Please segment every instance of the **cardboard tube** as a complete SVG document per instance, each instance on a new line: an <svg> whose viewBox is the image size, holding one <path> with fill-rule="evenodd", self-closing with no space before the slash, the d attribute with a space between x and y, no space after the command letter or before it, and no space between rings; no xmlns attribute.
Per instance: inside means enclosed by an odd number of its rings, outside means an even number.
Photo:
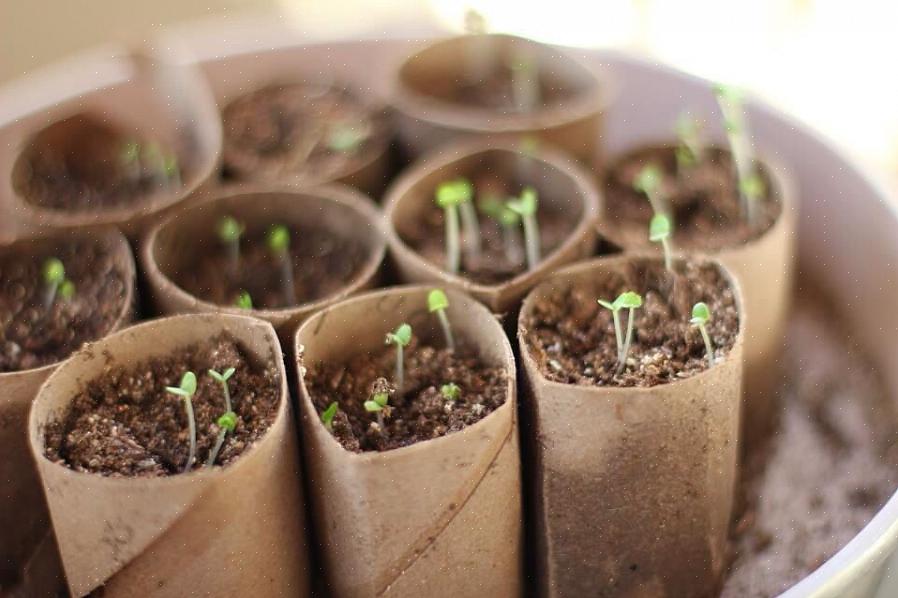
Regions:
<svg viewBox="0 0 898 598"><path fill-rule="evenodd" d="M104 596L183 596L188 589L214 596L308 596L308 571L297 439L292 417L281 350L272 326L253 317L207 314L164 318L132 327L86 346L57 369L41 387L29 417L30 446L41 476L71 594L80 597L104 585ZM193 343L205 341L225 331L238 341L254 358L277 367L281 399L275 419L265 436L227 467L156 478L114 478L78 472L44 457L44 426L61 416L86 381L100 377L111 367L129 367Z"/></svg>
<svg viewBox="0 0 898 598"><path fill-rule="evenodd" d="M659 596L694 597L710 595L716 587L726 563L726 540L732 512L736 471L743 333L741 324L736 341L724 358L709 369L676 382L649 387L605 387L563 384L545 379L529 351L526 324L537 299L569 287L592 288L605 276L624 267L629 260L654 258L620 256L589 261L568 267L536 287L525 300L520 314L518 336L526 383L524 406L530 420L526 440L535 457L532 473L537 571L542 596L558 597L603 596ZM721 264L714 262L731 282L741 309L741 296L737 284Z"/></svg>
<svg viewBox="0 0 898 598"><path fill-rule="evenodd" d="M435 209L433 194L439 184L452 178L467 176L487 164L514 167L520 151L518 143L476 139L455 143L434 154L429 155L411 167L392 184L385 197L385 213L386 231L390 248L400 279L404 282L431 282L468 293L498 313L516 308L523 296L554 269L592 254L596 238L595 221L600 210L601 196L588 174L566 156L549 148L539 148L536 152L532 183L540 193L540 202L551 202L552 209L575 214L576 224L565 241L552 252L544 256L535 269L520 274L502 283L489 285L473 282L464 276L448 273L442 265L426 260L403 240L403 234L418 227L424 211Z"/></svg>
<svg viewBox="0 0 898 598"><path fill-rule="evenodd" d="M315 301L281 309L253 309L249 313L272 323L277 329L282 339L292 338L298 324L314 312L354 293L375 285L386 249L386 242L380 228L380 218L370 199L353 189L336 184L307 188L285 183L248 183L211 190L203 201L169 216L152 229L143 242L140 258L155 313L166 315L180 313L226 313L244 316L248 311L237 307L218 305L193 296L174 283L174 274L193 263L196 252L215 249L219 242L215 236L215 226L221 216L230 215L242 222L250 232L265 230L275 221L290 226L325 228L336 236L358 240L366 246L367 254L363 265L339 292Z"/></svg>
<svg viewBox="0 0 898 598"><path fill-rule="evenodd" d="M243 79L215 80L210 81L216 96L220 110L240 97L267 86L289 86L312 85L320 87L324 85L346 92L376 119L382 120L381 124L373 123L375 135L363 158L351 163L350 167L334 173L319 173L308 171L293 175L283 172L281 168L266 168L264 163L249 169L237 170L234 164L229 164L237 181L293 182L307 186L338 182L353 186L374 197L379 197L388 183L390 163L389 151L392 135L387 124L387 108L369 93L357 90L348 84L317 80L312 76L296 79L296 62L283 60L282 56L270 52L259 58L267 63L261 68L271 80L248 87ZM226 162L228 149L225 142L224 151Z"/></svg>
<svg viewBox="0 0 898 598"><path fill-rule="evenodd" d="M750 452L774 427L777 415L777 400L775 390L784 377L780 364L784 341L786 319L790 310L796 255L797 191L787 170L777 163L760 156L759 161L771 185L771 191L782 204L781 213L772 226L759 237L735 247L728 247L712 252L704 252L720 260L739 280L745 299L745 381L742 426L743 447ZM658 246L648 241L645 225L635 227L599 217L599 235L626 251L659 251ZM672 151L672 146L658 145L659 150L668 149ZM626 160L625 155L614 162Z"/></svg>
<svg viewBox="0 0 898 598"><path fill-rule="evenodd" d="M524 52L532 58L540 71L548 73L573 90L572 96L531 112L500 111L458 104L446 100L447 86L470 79L465 73L469 44L483 44L480 35L454 37L427 44L398 65L392 87L392 103L397 112L397 124L400 141L413 156L421 155L459 137L484 136L532 136L567 151L585 164L593 165L601 162L599 140L602 136L604 113L611 97L607 75L585 65L552 47L522 38L508 35L488 34L489 44L500 60L511 61L516 53Z"/></svg>
<svg viewBox="0 0 898 598"><path fill-rule="evenodd" d="M27 424L28 411L40 385L57 368L58 362L33 369L0 373L0 482L0 571L19 574L49 530L49 517L37 473L28 447ZM113 267L122 277L125 286L117 317L107 332L112 332L127 324L131 320L134 308L135 264L129 245L123 235L115 229L102 228L80 231L59 232L52 236L14 242L6 251L27 252L43 251L48 247L72 242L76 239L87 240L105 247L112 259Z"/></svg>
<svg viewBox="0 0 898 598"><path fill-rule="evenodd" d="M126 73L123 80L76 98L66 99L43 112L35 113L0 132L0 216L13 222L18 237L44 229L73 228L104 224L116 224L132 239L136 239L160 213L179 203L217 173L221 148L221 125L211 92L194 67L184 64L179 55L168 50L140 48L129 52L122 50L120 69ZM25 177L28 167L22 157L23 151L35 136L51 127L66 126L64 121L77 115L85 115L121 129L122 133L156 141L178 153L179 163L184 165L180 186L152 191L133 204L86 211L49 209L29 202L17 190L16 183Z"/></svg>
<svg viewBox="0 0 898 598"><path fill-rule="evenodd" d="M522 540L520 469L515 390L515 365L509 343L496 319L484 307L463 294L448 290L448 314L457 338L475 347L488 364L507 368L507 402L480 421L456 433L390 451L357 453L346 451L321 423L304 382L305 368L326 360L344 360L361 351L382 349L384 332L400 322L410 322L416 336L442 338L436 318L427 312L426 299L430 287L414 286L377 291L347 300L319 312L299 328L295 341L300 397L301 423L314 519L326 581L333 597L518 596L521 590Z"/></svg>

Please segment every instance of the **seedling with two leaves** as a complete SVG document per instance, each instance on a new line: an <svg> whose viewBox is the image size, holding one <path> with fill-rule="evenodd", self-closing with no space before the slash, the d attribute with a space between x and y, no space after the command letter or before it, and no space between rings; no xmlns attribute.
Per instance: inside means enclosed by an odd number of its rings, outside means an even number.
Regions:
<svg viewBox="0 0 898 598"><path fill-rule="evenodd" d="M481 235L479 221L473 203L474 192L473 185L467 179L461 178L442 183L437 188L435 194L435 203L444 210L445 222L446 269L455 275L460 270L461 247L460 242L459 213L464 229L464 240L466 257L473 263L480 259L481 251Z"/></svg>
<svg viewBox="0 0 898 598"><path fill-rule="evenodd" d="M714 359L714 348L707 329L707 325L711 318L710 310L707 304L703 302L698 302L693 307L690 323L699 329L705 344L707 358L709 365L713 365Z"/></svg>
<svg viewBox="0 0 898 598"><path fill-rule="evenodd" d="M507 201L506 206L520 217L524 226L524 232L528 270L534 269L541 259L540 237L537 220L538 198L537 191L532 187L524 187L520 197Z"/></svg>
<svg viewBox="0 0 898 598"><path fill-rule="evenodd" d="M188 371L183 374L179 385L175 387L168 386L164 389L169 393L178 396L183 400L185 410L188 421L189 435L189 449L188 458L183 470L184 473L190 469L195 458L196 448L196 425L193 407L192 400L197 388L197 377L192 371Z"/></svg>
<svg viewBox="0 0 898 598"><path fill-rule="evenodd" d="M744 112L742 93L735 88L723 85L716 85L714 91L720 106L733 160L735 164L743 216L752 227L758 222L758 205L765 192L765 186L756 166Z"/></svg>
<svg viewBox="0 0 898 598"><path fill-rule="evenodd" d="M668 202L663 190L663 179L664 175L662 170L656 163L649 163L643 167L634 179L632 184L634 189L638 192L643 193L648 199L655 214L660 214L669 215L670 213Z"/></svg>
<svg viewBox="0 0 898 598"><path fill-rule="evenodd" d="M650 222L649 238L651 242L661 243L664 255L665 269L673 275L672 258L672 251L670 238L672 233L672 229L670 219L665 215L660 213L656 213Z"/></svg>
<svg viewBox="0 0 898 598"><path fill-rule="evenodd" d="M321 416L321 420L324 426L329 432L333 432L333 421L339 409L339 406L337 402L331 402L329 406L322 412Z"/></svg>
<svg viewBox="0 0 898 598"><path fill-rule="evenodd" d="M389 412L389 398L393 390L384 378L379 378L374 383L369 397L364 403L364 407L367 412L376 414L377 423L382 434L386 436L387 432L384 420L384 414Z"/></svg>
<svg viewBox="0 0 898 598"><path fill-rule="evenodd" d="M617 348L617 359L618 365L616 373L621 374L625 367L632 339L634 324L634 311L643 305L643 298L638 294L632 291L622 292L612 303L601 299L597 300L599 304L612 312ZM622 330L620 312L624 309L628 309L628 319L625 335Z"/></svg>
<svg viewBox="0 0 898 598"><path fill-rule="evenodd" d="M395 387L401 393L404 385L404 348L408 346L412 337L412 329L409 324L403 323L393 332L387 334L385 338L385 344L389 345L392 344L396 346L395 379Z"/></svg>
<svg viewBox="0 0 898 598"><path fill-rule="evenodd" d="M496 197L489 197L481 202L479 206L481 212L498 223L502 232L504 253L507 261L511 264L520 264L523 258L521 254L519 232L522 218Z"/></svg>
<svg viewBox="0 0 898 598"><path fill-rule="evenodd" d="M228 256L229 265L232 271L236 271L239 265L240 255L240 240L245 230L245 226L231 216L226 215L220 219L216 230L219 239L226 249Z"/></svg>
<svg viewBox="0 0 898 598"><path fill-rule="evenodd" d="M458 400L461 391L459 386L452 382L444 384L440 387L440 393L444 399L450 402L454 402Z"/></svg>
<svg viewBox="0 0 898 598"><path fill-rule="evenodd" d="M57 297L66 300L70 299L74 296L75 290L74 283L66 278L64 265L58 258L52 257L46 260L42 267L43 291L43 306L45 310L49 310L54 303Z"/></svg>
<svg viewBox="0 0 898 598"><path fill-rule="evenodd" d="M290 251L291 235L289 230L286 226L277 224L271 227L267 235L266 240L269 250L279 263L281 271L281 275L280 279L284 301L286 306L292 306L296 304L296 298L293 271L293 265Z"/></svg>
<svg viewBox="0 0 898 598"><path fill-rule="evenodd" d="M440 289L434 289L429 292L427 300L429 312L436 314L444 335L447 347L450 351L454 351L455 347L454 337L446 311L449 306L449 302L445 292Z"/></svg>

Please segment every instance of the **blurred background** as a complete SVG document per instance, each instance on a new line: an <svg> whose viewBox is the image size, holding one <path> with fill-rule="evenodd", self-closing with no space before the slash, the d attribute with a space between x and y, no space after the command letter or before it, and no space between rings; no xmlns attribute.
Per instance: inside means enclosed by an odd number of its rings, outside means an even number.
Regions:
<svg viewBox="0 0 898 598"><path fill-rule="evenodd" d="M233 20L271 12L309 37L402 36L440 28L461 31L464 12L471 7L485 16L490 30L526 35L542 41L587 47L609 47L630 50L700 75L745 86L782 109L813 125L870 167L898 183L898 85L886 57L898 55L898 3L875 0L557 0L533 8L514 0L155 0L151 2L28 0L0 0L0 85L64 56L108 40L138 39L175 23L207 18Z"/></svg>

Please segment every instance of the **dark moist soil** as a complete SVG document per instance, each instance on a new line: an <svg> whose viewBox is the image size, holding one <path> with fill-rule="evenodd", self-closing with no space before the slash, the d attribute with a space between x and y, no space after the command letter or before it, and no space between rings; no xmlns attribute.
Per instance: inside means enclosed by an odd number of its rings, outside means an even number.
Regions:
<svg viewBox="0 0 898 598"><path fill-rule="evenodd" d="M499 197L505 200L514 195L519 195L524 186L486 169L470 178L475 184L475 203L478 207L478 216L481 231L482 251L480 259L475 262L468 258L464 249L464 226L460 224L461 238L461 254L460 275L479 284L499 284L527 271L524 242L523 227L519 225L515 233L517 252L509 258L505 249L502 227L493 219L488 217L480 211L479 207L487 197ZM444 211L434 203L416 227L400 231L404 241L425 259L443 269L446 261ZM540 235L541 255L544 259L565 242L577 226L577 215L550 209L553 203L540 195L537 221Z"/></svg>
<svg viewBox="0 0 898 598"><path fill-rule="evenodd" d="M128 159L127 145L134 142L146 149L153 140L141 139L121 131L105 122L86 115L80 115L55 123L38 134L27 147L17 162L14 174L14 188L28 203L47 209L62 211L94 211L138 204L149 195L161 189L180 187L183 164L178 165L175 172L166 173L156 159ZM171 153L171 149L161 148L163 153Z"/></svg>
<svg viewBox="0 0 898 598"><path fill-rule="evenodd" d="M267 248L264 232L244 235L242 239L239 266L235 272L226 248L220 242L211 253L198 253L195 264L176 273L175 280L180 287L198 298L219 305L233 306L241 291L247 291L251 296L254 308L277 309L289 307L283 290L280 260ZM296 305L315 301L336 293L354 279L363 267L367 257L366 248L354 239L341 238L318 228L291 229L291 249Z"/></svg>
<svg viewBox="0 0 898 598"><path fill-rule="evenodd" d="M382 153L390 141L386 115L363 104L348 91L334 87L293 84L268 86L237 98L223 110L225 176L232 178L257 178L260 171L274 177L292 175L320 180L329 180L354 171L370 161L372 152ZM366 137L357 147L348 151L336 151L328 147L328 137L334 126L342 123L360 132Z"/></svg>
<svg viewBox="0 0 898 598"><path fill-rule="evenodd" d="M672 242L676 248L694 250L713 250L740 245L760 236L771 227L781 213L782 207L779 197L770 195L773 185L768 174L761 170L767 194L759 206L759 222L752 228L742 216L734 166L729 152L718 148L708 148L702 161L684 172L678 172L674 147L648 147L627 155L611 167L605 178L605 219L613 241L627 247L648 246L648 227L653 211L645 195L633 189L633 181L643 167L651 163L657 164L663 171L662 193L668 198L675 223Z"/></svg>
<svg viewBox="0 0 898 598"><path fill-rule="evenodd" d="M370 398L373 389L379 389L394 379L396 350L392 347L373 353L362 353L343 363L312 364L304 379L315 407L320 415L333 401L338 401L339 409L333 423L333 434L346 450L355 452L384 451L410 445L456 432L481 420L503 404L507 397L507 381L505 368L485 366L474 352L463 345L457 346L455 354L447 349L420 343L415 337L406 349L404 393L392 393L389 403L389 415L385 418L386 434L382 433L376 422L376 415L365 411L363 403ZM453 381L460 389L459 398L453 402L446 400L440 392L440 386Z"/></svg>
<svg viewBox="0 0 898 598"><path fill-rule="evenodd" d="M210 368L221 371L233 366L237 370L228 381L233 409L239 418L234 433L229 433L216 461L217 466L231 464L265 434L276 417L280 395L277 371L272 363L262 367L254 363L244 349L225 334L200 345L191 345L162 358L155 358L130 368L109 365L102 376L89 382L74 399L62 419L49 424L45 431L46 457L77 471L116 477L157 477L180 474L187 461L189 449L188 423L182 399L165 391L165 386L177 386L186 370L196 372L198 382L193 401L197 432L197 457L192 470L203 466L220 432L215 422L226 410L221 385L206 372ZM114 357L104 355L111 362Z"/></svg>
<svg viewBox="0 0 898 598"><path fill-rule="evenodd" d="M109 332L121 313L128 283L123 272L116 266L109 247L105 243L83 239L68 239L44 244L28 245L29 249L13 245L0 251L0 372L27 370L60 361L86 342L100 338ZM57 297L48 310L44 308L43 262L51 256L63 261L66 276L75 285L75 295L68 300Z"/></svg>
<svg viewBox="0 0 898 598"><path fill-rule="evenodd" d="M681 266L674 281L665 269L661 260L634 260L625 264L621 271L575 287L560 288L535 303L523 323L527 348L546 378L562 383L597 386L649 387L692 376L708 368L705 346L700 332L689 323L692 305L700 300L707 303L713 316L707 327L715 350L715 360L722 359L733 346L739 327L739 318L733 289L714 265L687 262ZM643 295L644 305L636 310L633 337L626 368L621 374L617 374L617 348L612 313L597 303L598 298L611 301L628 289ZM621 326L624 333L627 325L627 310L621 310Z"/></svg>
<svg viewBox="0 0 898 598"><path fill-rule="evenodd" d="M733 527L733 559L722 594L723 598L764 598L776 596L814 571L853 538L872 518L898 486L898 437L895 408L876 369L846 333L838 316L812 284L801 292L788 326L784 364L787 380L779 390L781 401L779 430L767 445L749 456L742 472L742 506Z"/></svg>

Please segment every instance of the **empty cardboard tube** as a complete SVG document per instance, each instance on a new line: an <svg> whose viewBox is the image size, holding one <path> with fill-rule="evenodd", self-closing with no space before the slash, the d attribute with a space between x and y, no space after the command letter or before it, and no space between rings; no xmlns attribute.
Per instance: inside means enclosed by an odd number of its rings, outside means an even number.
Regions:
<svg viewBox="0 0 898 598"><path fill-rule="evenodd" d="M739 280L744 297L745 337L744 355L745 365L742 429L743 448L749 451L773 429L777 415L777 399L774 391L784 375L780 368L781 354L784 346L785 324L790 309L796 254L797 191L787 170L777 163L762 157L758 159L771 185L770 191L781 204L780 215L762 235L746 243L709 253L721 261ZM613 223L599 217L599 235L625 251L659 251L659 247L648 240L647 225L628 226L618 222ZM658 145L658 149L673 151L673 146ZM613 162L625 160L625 155Z"/></svg>
<svg viewBox="0 0 898 598"><path fill-rule="evenodd" d="M517 329L526 384L523 402L530 421L526 441L535 457L531 476L534 511L530 515L536 538L537 578L540 582L540 595L552 597L609 596L661 596L694 597L710 595L717 586L726 563L726 545L734 498L742 370L742 325L732 348L721 361L705 371L675 382L649 387L606 387L564 384L546 379L530 352L526 326L536 300L568 288L594 289L601 278L626 266L629 260L658 258L619 256L588 261L564 269L535 288L524 301ZM719 262L713 262L727 275L741 308L739 286Z"/></svg>
<svg viewBox="0 0 898 598"><path fill-rule="evenodd" d="M272 323L282 339L291 338L296 326L312 313L349 295L375 285L386 250L386 243L380 227L380 217L370 199L353 189L337 184L309 188L283 183L247 183L210 190L204 200L168 216L151 230L144 240L140 254L140 258L155 313L164 314L215 312L239 315L251 314ZM274 223L295 226L315 227L330 231L336 236L358 240L365 245L366 257L361 267L339 292L317 300L282 309L254 309L249 311L235 306L218 305L194 296L176 284L175 273L191 266L198 251L217 250L219 244L215 230L216 224L223 215L230 215L239 221L251 232L265 230Z"/></svg>
<svg viewBox="0 0 898 598"><path fill-rule="evenodd" d="M41 386L29 417L30 446L41 476L70 591L80 597L102 586L105 596L181 596L186 588L196 588L215 596L308 596L308 570L298 447L281 351L271 324L245 316L206 314L165 318L134 326L84 347L58 368ZM276 366L281 389L277 415L268 432L236 461L225 467L157 478L115 478L75 471L45 458L44 427L61 416L87 380L102 376L111 367L128 367L193 343L203 342L223 332L234 338L253 358Z"/></svg>
<svg viewBox="0 0 898 598"><path fill-rule="evenodd" d="M403 321L411 324L417 336L439 335L439 327L426 305L429 287L411 286L372 292L340 302L312 316L298 331L295 340L300 397L300 409L312 509L327 586L334 597L518 596L521 590L522 540L520 465L515 386L515 367L510 345L498 321L482 305L460 293L448 290L448 315L457 337L476 348L485 362L508 370L506 403L480 421L458 432L386 452L348 452L323 426L304 383L305 368L324 361L346 359L361 351L381 350L385 332Z"/></svg>
<svg viewBox="0 0 898 598"><path fill-rule="evenodd" d="M4 216L13 221L17 237L44 229L71 228L105 224L116 224L129 238L136 239L160 213L179 203L217 174L222 138L220 121L211 92L194 67L183 63L178 55L168 50L139 48L123 55L121 68L128 73L127 78L115 84L57 104L47 111L33 115L0 132L0 205ZM86 210L60 210L34 204L21 194L19 186L29 169L23 156L30 144L41 134L50 134L63 143L78 143L74 117L84 117L108 124L126 134L155 141L178 154L178 163L184 165L179 186L151 191L132 204Z"/></svg>
<svg viewBox="0 0 898 598"><path fill-rule="evenodd" d="M392 256L401 280L410 283L430 282L466 292L485 304L497 314L516 308L522 298L531 288L557 268L593 254L596 238L595 221L600 211L601 196L590 177L581 167L559 152L542 146L532 154L535 159L532 181L528 181L539 193L541 202L555 210L571 213L576 223L563 243L541 259L534 269L497 284L484 284L471 281L462 274L453 274L444 269L443 265L431 262L415 251L403 238L417 227L426 210L438 210L434 203L434 193L439 184L453 178L468 176L471 172L489 165L513 167L521 151L518 143L478 139L455 143L434 154L426 156L403 173L388 189L385 200L386 231Z"/></svg>
<svg viewBox="0 0 898 598"><path fill-rule="evenodd" d="M397 113L397 126L400 142L414 156L422 155L459 137L484 136L532 136L566 151L585 164L594 165L601 161L599 140L602 136L603 118L611 96L607 76L553 47L510 35L488 34L453 37L428 44L407 58L398 66L392 86L392 103ZM539 72L548 73L557 80L559 87L569 90L570 95L528 112L504 111L482 107L468 106L448 100L454 88L470 76L470 67L466 64L472 45L478 45L493 53L491 66L500 61L512 62L520 54L525 54L536 66Z"/></svg>
<svg viewBox="0 0 898 598"><path fill-rule="evenodd" d="M49 531L50 521L40 482L28 445L27 419L31 404L44 380L58 367L58 362L33 369L0 373L0 453L3 457L0 461L0 530L0 570L20 572ZM125 286L117 318L106 333L112 332L128 324L133 315L135 300L135 264L129 245L118 229L100 228L74 231L60 231L50 236L18 241L2 251L22 251L39 250L70 242L74 239L84 239L104 247L111 257L114 269L121 274Z"/></svg>

